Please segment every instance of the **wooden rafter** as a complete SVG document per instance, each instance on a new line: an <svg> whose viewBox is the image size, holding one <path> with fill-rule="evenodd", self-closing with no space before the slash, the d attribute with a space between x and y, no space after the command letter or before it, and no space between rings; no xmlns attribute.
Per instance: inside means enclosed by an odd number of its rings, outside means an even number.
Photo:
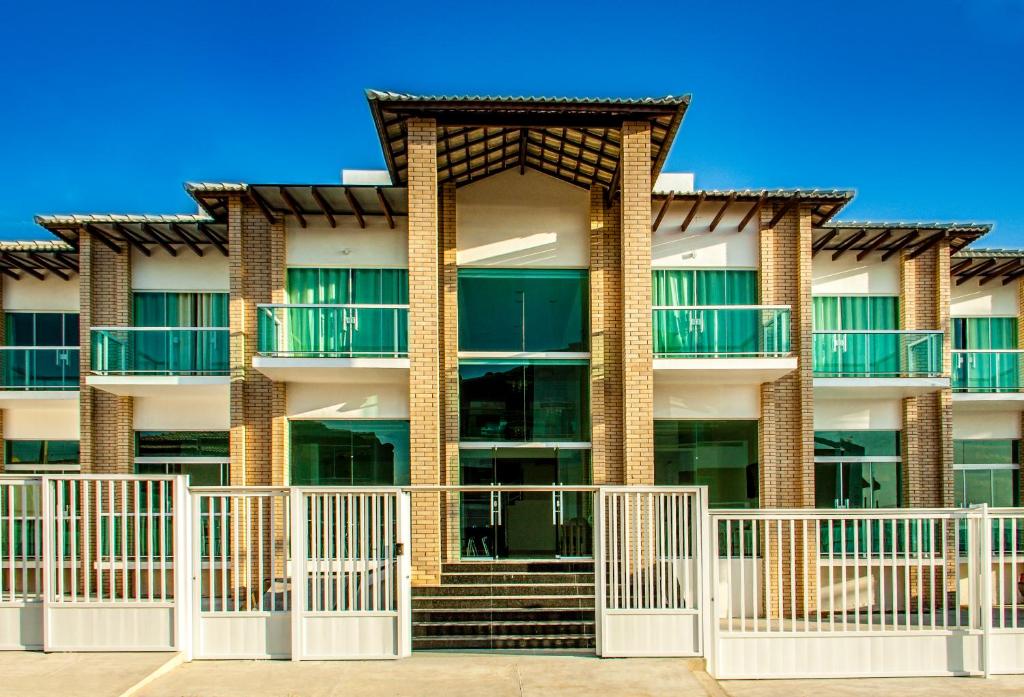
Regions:
<svg viewBox="0 0 1024 697"><path fill-rule="evenodd" d="M362 208L349 187L344 187L343 190L345 197L351 208L356 218L360 228L365 228L366 226L363 209Z"/></svg>
<svg viewBox="0 0 1024 697"><path fill-rule="evenodd" d="M395 229L395 224L394 217L391 206L386 197L382 188L378 186L375 189L378 200L390 229Z"/></svg>
<svg viewBox="0 0 1024 697"><path fill-rule="evenodd" d="M119 254L123 252L123 248L114 242L107 232L104 231L95 225L87 225L85 229L89 234L97 239L103 244L116 253Z"/></svg>
<svg viewBox="0 0 1024 697"><path fill-rule="evenodd" d="M298 221L301 228L307 228L307 222L300 207L297 202L287 189L285 186L278 186L278 192L285 204Z"/></svg>
<svg viewBox="0 0 1024 697"><path fill-rule="evenodd" d="M326 200L319 191L316 186L310 186L310 194L324 215L327 219L329 224L332 228L336 228L337 225L334 213Z"/></svg>
<svg viewBox="0 0 1024 697"><path fill-rule="evenodd" d="M787 199L771 219L767 227L769 228L773 228L777 225L784 215L788 213L795 206L799 203L799 195L795 194L788 199Z"/></svg>
<svg viewBox="0 0 1024 697"><path fill-rule="evenodd" d="M712 220L709 226L709 231L714 232L724 215L729 206L733 204L737 197L737 195L734 191L723 204Z"/></svg>
<svg viewBox="0 0 1024 697"><path fill-rule="evenodd" d="M187 230L176 223L171 224L172 229L176 231L181 238L185 245L189 247L197 256L202 257L204 256L204 252L198 245L195 240Z"/></svg>
<svg viewBox="0 0 1024 697"><path fill-rule="evenodd" d="M951 275L954 275L958 273L962 270L970 266L974 263L975 259L973 258L968 258L960 261L952 265L950 271Z"/></svg>
<svg viewBox="0 0 1024 697"><path fill-rule="evenodd" d="M817 240L812 245L812 258L825 248L825 246L839 233L835 230L831 230Z"/></svg>
<svg viewBox="0 0 1024 697"><path fill-rule="evenodd" d="M15 280L19 280L22 278L16 273L10 269L5 266L0 266L0 272L9 277Z"/></svg>
<svg viewBox="0 0 1024 697"><path fill-rule="evenodd" d="M762 193L756 202L752 206L745 216L741 220L737 228L738 232L743 230L750 221L758 214L766 200L766 195Z"/></svg>
<svg viewBox="0 0 1024 697"><path fill-rule="evenodd" d="M177 257L177 252L169 242L156 228L148 224L142 224L142 229L148 232L154 239L167 253L173 257Z"/></svg>
<svg viewBox="0 0 1024 697"><path fill-rule="evenodd" d="M931 235L922 242L912 251L908 253L907 258L908 260L913 259L921 255L926 251L934 246L937 242L945 237L946 233L943 231Z"/></svg>
<svg viewBox="0 0 1024 697"><path fill-rule="evenodd" d="M26 253L32 261L53 273L65 281L70 281L70 276L62 266L47 258L46 255L33 252Z"/></svg>
<svg viewBox="0 0 1024 697"><path fill-rule="evenodd" d="M19 268L39 280L45 280L45 275L35 268L29 265L14 255L9 253L3 253L2 259L8 263Z"/></svg>
<svg viewBox="0 0 1024 697"><path fill-rule="evenodd" d="M675 193L670 191L666 198L662 204L652 225L652 232L657 230L664 218L669 208L675 197Z"/></svg>
<svg viewBox="0 0 1024 697"><path fill-rule="evenodd" d="M524 175L525 173L527 149L527 132L525 128L521 128L519 131L519 143L518 156L519 174Z"/></svg>
<svg viewBox="0 0 1024 697"><path fill-rule="evenodd" d="M867 235L867 230L861 229L851 235L837 246L834 251L831 258L835 261L842 257L844 253Z"/></svg>
<svg viewBox="0 0 1024 697"><path fill-rule="evenodd" d="M881 258L882 261L886 261L893 256L898 253L918 237L919 233L916 229L902 236L887 249L883 254Z"/></svg>
<svg viewBox="0 0 1024 697"><path fill-rule="evenodd" d="M996 278L1004 275L1012 271L1017 270L1013 267L1019 267L1023 259L1019 258L1014 258L982 275L979 282L982 287Z"/></svg>
<svg viewBox="0 0 1024 697"><path fill-rule="evenodd" d="M268 203L259 192L250 187L249 192L250 196L257 205L269 223L273 225L277 222L275 217Z"/></svg>
<svg viewBox="0 0 1024 697"><path fill-rule="evenodd" d="M877 235L868 242L863 249L859 251L856 257L857 261L862 261L866 256L886 242L891 237L892 233L891 229L886 229Z"/></svg>
<svg viewBox="0 0 1024 697"><path fill-rule="evenodd" d="M143 255L148 257L151 256L151 252L134 233L125 225L119 223L115 223L114 228L121 233L123 239L129 243L129 245L140 251Z"/></svg>
<svg viewBox="0 0 1024 697"><path fill-rule="evenodd" d="M956 285L958 286L962 285L984 271L992 267L997 263L995 259L989 259L974 266L963 273L957 278Z"/></svg>
<svg viewBox="0 0 1024 697"><path fill-rule="evenodd" d="M221 239L207 224L202 223L197 227L204 235L208 241L216 247L225 257L229 256L229 251Z"/></svg>
<svg viewBox="0 0 1024 697"><path fill-rule="evenodd" d="M685 232L694 218L700 205L705 199L706 193L701 191L697 198L681 224L680 231Z"/></svg>
<svg viewBox="0 0 1024 697"><path fill-rule="evenodd" d="M1024 265L1022 268L1015 271L1011 273L1006 275L1003 280L1003 285L1005 286L1017 280L1019 277L1024 276Z"/></svg>

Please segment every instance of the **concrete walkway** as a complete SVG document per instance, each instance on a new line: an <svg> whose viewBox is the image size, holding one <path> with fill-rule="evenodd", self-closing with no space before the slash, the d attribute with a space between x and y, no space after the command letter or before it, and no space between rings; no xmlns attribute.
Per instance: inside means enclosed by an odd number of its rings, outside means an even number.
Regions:
<svg viewBox="0 0 1024 697"><path fill-rule="evenodd" d="M893 694L902 697L1004 697L1024 695L1024 675L1010 676L995 676L987 679L979 678L891 678L828 680L773 680L751 681L723 681L719 684L729 697L888 697Z"/></svg>
<svg viewBox="0 0 1024 697"><path fill-rule="evenodd" d="M416 653L409 660L372 662L196 661L182 666L138 692L139 697L363 697L511 697L549 695L564 697L651 697L669 695L676 697L723 697L711 681L709 692L691 668L700 664L678 659L656 659L602 660L589 656L486 653Z"/></svg>
<svg viewBox="0 0 1024 697"><path fill-rule="evenodd" d="M23 697L119 697L174 658L176 654L158 653L63 653L45 654L38 652L11 651L0 653L0 694Z"/></svg>

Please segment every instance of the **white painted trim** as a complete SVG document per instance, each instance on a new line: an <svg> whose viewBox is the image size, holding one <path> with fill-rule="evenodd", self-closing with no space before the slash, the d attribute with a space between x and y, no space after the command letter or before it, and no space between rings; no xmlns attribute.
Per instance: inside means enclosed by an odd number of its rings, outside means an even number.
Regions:
<svg viewBox="0 0 1024 697"><path fill-rule="evenodd" d="M902 463L902 457L898 456L814 456L814 463Z"/></svg>
<svg viewBox="0 0 1024 697"><path fill-rule="evenodd" d="M953 464L953 471L964 470L1020 470L1020 464L1016 463L980 464L982 463L965 463L963 464Z"/></svg>
<svg viewBox="0 0 1024 697"><path fill-rule="evenodd" d="M279 357L257 355L252 358L252 366L257 369L264 368L286 369L303 368L315 369L346 368L376 368L408 370L411 362L408 358L313 358Z"/></svg>

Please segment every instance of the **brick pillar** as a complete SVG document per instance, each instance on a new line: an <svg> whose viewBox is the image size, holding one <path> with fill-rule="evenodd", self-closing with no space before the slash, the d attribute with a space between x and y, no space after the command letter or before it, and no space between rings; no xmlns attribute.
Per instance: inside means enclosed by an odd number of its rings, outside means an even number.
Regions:
<svg viewBox="0 0 1024 697"><path fill-rule="evenodd" d="M0 278L0 345L6 345L6 337L5 333L6 327L6 321L3 302L3 286L5 281ZM6 452L5 443L3 437L3 419L4 411L0 409L0 474L5 470L6 456Z"/></svg>
<svg viewBox="0 0 1024 697"><path fill-rule="evenodd" d="M1018 322L1017 329L1018 333L1017 348L1024 346L1024 279L1018 279L1014 281L1017 290L1018 308ZM1020 501L1024 501L1024 476L1018 476L1019 491ZM1024 361L1020 361L1020 366L1021 374L1019 378L1019 384L1024 386ZM1021 412L1021 431L1024 435L1024 412Z"/></svg>
<svg viewBox="0 0 1024 697"><path fill-rule="evenodd" d="M231 461L231 484L236 485L282 485L286 483L285 384L274 382L252 367L252 358L257 349L258 303L285 302L285 238L283 220L271 224L256 205L244 197L232 197L229 203L228 223L229 271L230 275L229 310L231 357L230 457Z"/></svg>
<svg viewBox="0 0 1024 697"><path fill-rule="evenodd" d="M618 416L623 413L622 392L622 289L620 260L619 207L617 202L608 207L605 201L605 189L597 184L590 188L590 297L591 411L592 471L594 484L623 484L622 422Z"/></svg>
<svg viewBox="0 0 1024 697"><path fill-rule="evenodd" d="M625 122L622 128L620 164L621 180L621 213L622 327L623 394L630 397L623 400L623 463L625 483L641 485L654 483L653 432L653 367L651 263L651 185L650 128L647 122Z"/></svg>
<svg viewBox="0 0 1024 697"><path fill-rule="evenodd" d="M924 395L903 399L902 467L903 471L903 501L907 506L941 507L953 505L952 391L948 388ZM949 247L948 242L943 241L912 260L906 252L902 253L900 306L901 328L941 330L944 334L942 357L942 373L949 376L951 367Z"/></svg>
<svg viewBox="0 0 1024 697"><path fill-rule="evenodd" d="M798 361L797 370L772 383L764 383L761 388L761 422L759 432L760 483L760 507L814 507L814 455L813 451L814 415L812 330L813 312L811 293L811 220L809 211L802 208L786 215L772 228L768 226L775 213L771 206L763 206L760 215L760 303L791 306L791 348Z"/></svg>
<svg viewBox="0 0 1024 697"><path fill-rule="evenodd" d="M126 247L118 254L83 230L80 237L79 253L80 295L80 461L82 473L125 474L134 472L133 400L129 397L122 397L85 385L91 370L91 326L132 326L130 252Z"/></svg>
<svg viewBox="0 0 1024 697"><path fill-rule="evenodd" d="M456 249L456 190L453 182L442 184L440 207L441 211L439 243L440 255L439 286L441 290L439 345L441 349L442 443L443 453L442 457L443 469L441 474L443 483L454 485L460 483L458 347L458 297ZM460 496L455 493L445 494L444 501L445 537L443 547L446 561L458 561L460 557Z"/></svg>
<svg viewBox="0 0 1024 697"><path fill-rule="evenodd" d="M440 427L440 362L437 343L439 335L439 295L438 194L436 152L437 130L435 120L414 118L407 120L409 309L410 471L412 485L439 484L441 467ZM440 496L436 493L420 493L412 495L412 584L417 585L436 585L440 579Z"/></svg>

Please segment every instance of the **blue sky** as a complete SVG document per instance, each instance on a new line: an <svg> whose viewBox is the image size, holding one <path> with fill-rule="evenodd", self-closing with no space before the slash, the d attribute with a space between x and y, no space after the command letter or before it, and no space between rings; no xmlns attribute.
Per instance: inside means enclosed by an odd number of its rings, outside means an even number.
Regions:
<svg viewBox="0 0 1024 697"><path fill-rule="evenodd" d="M255 182L335 182L341 168L379 168L384 164L363 94L365 87L437 94L451 93L634 96L693 93L693 101L665 169L696 172L700 187L851 187L859 192L844 219L993 221L997 230L983 241L986 246L1024 246L1024 0L976 0L972 2L609 3L427 3L211 2L8 3L0 36L0 237L45 237L31 221L35 213L108 212L191 212L194 207L180 185L187 180L237 180Z"/></svg>

